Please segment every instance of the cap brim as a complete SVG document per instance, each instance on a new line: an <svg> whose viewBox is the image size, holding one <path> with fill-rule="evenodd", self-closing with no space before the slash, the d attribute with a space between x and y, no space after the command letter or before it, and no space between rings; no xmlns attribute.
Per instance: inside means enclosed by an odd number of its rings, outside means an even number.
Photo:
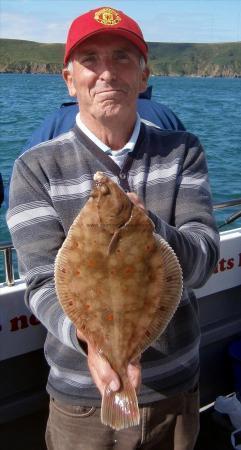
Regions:
<svg viewBox="0 0 241 450"><path fill-rule="evenodd" d="M82 38L78 41L76 43L69 51L65 56L64 60L64 64L65 66L68 62L73 52L79 45L87 40L91 37L95 35L104 33L107 34L115 34L124 37L134 45L140 52L144 58L147 63L147 59L148 47L145 41L143 40L138 36L134 33L125 29L118 28L117 30L116 28L112 30L111 29L105 30L107 29L102 29L96 30L90 33L86 36Z"/></svg>

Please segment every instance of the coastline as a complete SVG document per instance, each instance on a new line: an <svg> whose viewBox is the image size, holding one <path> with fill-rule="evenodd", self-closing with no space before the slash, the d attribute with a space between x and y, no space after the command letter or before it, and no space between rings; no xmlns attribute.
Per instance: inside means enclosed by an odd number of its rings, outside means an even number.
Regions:
<svg viewBox="0 0 241 450"><path fill-rule="evenodd" d="M148 64L152 75L158 77L181 77L185 76L194 77L203 77L241 78L241 41L234 42L216 43L179 43L157 42L147 42L149 49L149 60ZM25 40L7 39L1 38L0 43L2 50L0 56L0 73L17 73L60 74L63 68L64 44L47 44Z"/></svg>
<svg viewBox="0 0 241 450"><path fill-rule="evenodd" d="M150 78L154 77L167 78L210 78L219 79L217 78L226 79L237 79L241 78L241 73L239 74L227 75L220 74L216 75L206 74L201 75L199 74L177 74L179 73L166 74L151 73ZM19 75L62 75L61 71L52 72L34 71L2 71L0 68L0 75L4 74L5 75L12 75L10 74Z"/></svg>

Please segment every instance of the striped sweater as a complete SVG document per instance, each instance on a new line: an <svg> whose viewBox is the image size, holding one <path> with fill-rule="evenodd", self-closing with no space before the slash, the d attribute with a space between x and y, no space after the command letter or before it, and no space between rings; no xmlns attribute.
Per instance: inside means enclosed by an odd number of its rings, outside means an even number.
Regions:
<svg viewBox="0 0 241 450"><path fill-rule="evenodd" d="M26 303L35 315L48 330L45 346L45 353L50 369L47 388L50 395L67 403L83 405L100 405L100 395L90 376L86 357L76 337L75 327L63 312L57 299L54 282L54 263L57 252L64 240L73 221L88 199L93 183L93 176L96 171L103 171L128 191L135 191L144 204L155 225L155 232L169 242L178 257L182 268L185 287L179 307L164 334L142 354L142 384L139 401L142 405L190 388L197 382L199 371L198 349L200 336L197 303L192 290L205 283L215 266L218 256L219 238L213 216L205 155L197 138L190 133L179 131L167 131L142 123L138 139L133 152L128 154L121 168L76 127L70 131L50 141L41 144L26 152L15 162L10 191L10 205L7 217L8 224L18 256L20 271L27 284Z"/></svg>

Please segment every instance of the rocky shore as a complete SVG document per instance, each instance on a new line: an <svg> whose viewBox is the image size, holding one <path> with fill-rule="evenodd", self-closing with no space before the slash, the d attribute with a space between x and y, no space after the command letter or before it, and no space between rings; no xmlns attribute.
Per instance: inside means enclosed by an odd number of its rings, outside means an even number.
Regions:
<svg viewBox="0 0 241 450"><path fill-rule="evenodd" d="M150 42L149 44L149 65L151 70L151 74L157 76L181 76L204 77L228 77L237 78L241 77L241 42L213 44L171 43ZM0 73L60 74L63 66L64 44L43 44L35 42L10 39L0 39Z"/></svg>

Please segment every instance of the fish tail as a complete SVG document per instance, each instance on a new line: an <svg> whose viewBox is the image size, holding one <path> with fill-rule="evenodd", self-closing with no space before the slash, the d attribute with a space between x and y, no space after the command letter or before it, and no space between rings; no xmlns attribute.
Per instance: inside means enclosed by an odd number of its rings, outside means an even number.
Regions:
<svg viewBox="0 0 241 450"><path fill-rule="evenodd" d="M138 425L140 421L140 416L136 392L132 385L130 383L128 379L126 378L123 383L121 390L117 392L112 391L108 385L105 389L104 394L102 398L101 413L101 420L104 425L107 425L116 430L119 430L133 426Z"/></svg>

